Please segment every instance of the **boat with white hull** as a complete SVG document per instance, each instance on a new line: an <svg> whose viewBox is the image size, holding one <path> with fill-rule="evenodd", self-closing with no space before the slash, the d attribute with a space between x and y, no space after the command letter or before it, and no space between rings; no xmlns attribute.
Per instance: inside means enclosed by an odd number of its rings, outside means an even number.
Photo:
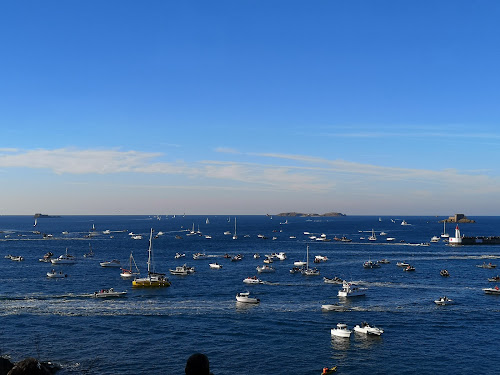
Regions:
<svg viewBox="0 0 500 375"><path fill-rule="evenodd" d="M353 284L344 280L343 283L342 287L343 288L338 291L338 296L346 298L349 297L364 296L365 294L366 288L361 288L351 285Z"/></svg>
<svg viewBox="0 0 500 375"><path fill-rule="evenodd" d="M127 294L127 292L125 291L116 291L112 288L108 288L110 289L102 289L98 291L94 292L93 296L96 298L112 298L121 297Z"/></svg>
<svg viewBox="0 0 500 375"><path fill-rule="evenodd" d="M248 292L239 292L241 293L237 293L236 298L237 302L245 303L249 303L256 304L260 302L260 299L254 297L250 297L250 293Z"/></svg>
<svg viewBox="0 0 500 375"><path fill-rule="evenodd" d="M336 328L331 329L331 335L334 336L345 338L349 338L352 332L352 331L348 329L347 325L342 323L338 323L336 327Z"/></svg>
<svg viewBox="0 0 500 375"><path fill-rule="evenodd" d="M369 335L374 335L379 336L384 333L384 330L380 328L373 326L369 325L367 322L363 322L360 324L355 326L354 329L355 332L361 333Z"/></svg>

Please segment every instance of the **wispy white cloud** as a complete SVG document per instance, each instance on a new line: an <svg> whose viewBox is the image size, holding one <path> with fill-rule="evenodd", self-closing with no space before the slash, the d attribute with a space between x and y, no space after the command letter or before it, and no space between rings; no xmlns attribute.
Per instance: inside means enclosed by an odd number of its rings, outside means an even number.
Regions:
<svg viewBox="0 0 500 375"><path fill-rule="evenodd" d="M224 147L218 147L213 151L220 153L236 154L240 154L241 153L237 150L232 148Z"/></svg>

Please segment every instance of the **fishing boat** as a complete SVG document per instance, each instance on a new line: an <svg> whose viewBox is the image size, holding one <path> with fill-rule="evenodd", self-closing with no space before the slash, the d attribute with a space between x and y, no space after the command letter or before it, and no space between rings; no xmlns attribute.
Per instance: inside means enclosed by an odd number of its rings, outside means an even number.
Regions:
<svg viewBox="0 0 500 375"><path fill-rule="evenodd" d="M122 272L121 271L120 276L124 279L129 279L135 277L140 274L140 272L133 256L132 251L129 258L129 269L121 268ZM135 272L133 269L132 264L133 264L135 268Z"/></svg>
<svg viewBox="0 0 500 375"><path fill-rule="evenodd" d="M434 302L435 304L440 305L448 305L453 303L453 300L445 296L443 296L436 300L434 300Z"/></svg>
<svg viewBox="0 0 500 375"><path fill-rule="evenodd" d="M331 329L331 335L334 336L345 338L349 338L352 332L352 331L348 329L347 325L342 323L338 323L336 328Z"/></svg>
<svg viewBox="0 0 500 375"><path fill-rule="evenodd" d="M62 271L57 272L53 269L49 272L47 272L47 277L52 278L65 278L69 275L63 273Z"/></svg>
<svg viewBox="0 0 500 375"><path fill-rule="evenodd" d="M185 276L194 273L195 271L194 267L189 267L185 264L181 266L177 266L175 269L171 269L169 270L172 275L183 276Z"/></svg>
<svg viewBox="0 0 500 375"><path fill-rule="evenodd" d="M116 291L112 288L108 288L110 289L102 289L98 291L94 292L93 296L96 298L111 298L120 297L125 295L128 293L125 291Z"/></svg>
<svg viewBox="0 0 500 375"><path fill-rule="evenodd" d="M493 287L495 288L483 288L482 290L487 294L489 294L500 295L500 288L497 286Z"/></svg>
<svg viewBox="0 0 500 375"><path fill-rule="evenodd" d="M210 263L209 266L211 269L221 269L222 267L222 265L216 262L214 263Z"/></svg>
<svg viewBox="0 0 500 375"><path fill-rule="evenodd" d="M355 326L354 329L355 332L362 333L369 335L373 335L380 336L384 331L383 329L373 326L369 325L367 322L363 322L360 324Z"/></svg>
<svg viewBox="0 0 500 375"><path fill-rule="evenodd" d="M259 279L255 276L251 276L253 277L248 277L243 280L244 283L251 284L261 284L263 283L262 280Z"/></svg>
<svg viewBox="0 0 500 375"><path fill-rule="evenodd" d="M338 296L341 297L349 297L364 296L365 294L365 288L361 288L351 285L353 284L344 280L342 286L342 290L341 288L338 292Z"/></svg>
<svg viewBox="0 0 500 375"><path fill-rule="evenodd" d="M152 238L153 230L151 227L150 235L148 253L148 260L147 264L148 272L147 276L143 278L137 278L132 281L132 287L169 287L171 284L169 280L165 276L165 274L155 272L155 269L153 259Z"/></svg>
<svg viewBox="0 0 500 375"><path fill-rule="evenodd" d="M257 272L260 273L268 273L275 272L275 269L273 267L266 264L265 265L259 266L256 267Z"/></svg>
<svg viewBox="0 0 500 375"><path fill-rule="evenodd" d="M53 264L75 264L76 262L76 260L74 256L69 254L68 252L68 248L66 248L66 253L62 255L61 255L57 258L53 259L52 257L51 262Z"/></svg>
<svg viewBox="0 0 500 375"><path fill-rule="evenodd" d="M251 303L255 304L260 302L260 299L254 297L250 297L250 293L248 292L239 292L241 293L237 293L236 298L237 302L246 303Z"/></svg>
<svg viewBox="0 0 500 375"><path fill-rule="evenodd" d="M343 282L344 281L340 278L335 276L334 278L323 277L323 279L324 283L333 284L342 284Z"/></svg>

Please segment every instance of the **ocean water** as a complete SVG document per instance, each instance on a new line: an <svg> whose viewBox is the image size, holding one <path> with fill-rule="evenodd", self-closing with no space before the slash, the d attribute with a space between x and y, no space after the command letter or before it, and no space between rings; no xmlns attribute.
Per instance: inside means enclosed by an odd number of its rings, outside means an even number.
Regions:
<svg viewBox="0 0 500 375"><path fill-rule="evenodd" d="M416 246L443 232L442 217L392 217L354 216L322 218L287 218L260 216L237 216L238 240L222 233L234 230L234 217L220 216L199 216L161 216L161 220L146 216L68 216L38 219L36 228L30 216L0 216L0 353L17 360L30 356L59 363L64 367L60 374L139 374L144 373L183 374L186 359L194 352L207 353L213 374L320 374L323 367L337 365L339 374L434 374L439 372L497 374L500 296L484 295L482 288L495 286L487 278L496 275L500 270L475 267L484 262L500 263L500 246L447 246L442 241L425 246ZM189 276L169 276L171 287L155 289L132 289L131 282L120 279L120 269L100 267L99 262L117 258L126 266L131 250L141 271L145 274L150 227L165 234L153 240L155 268L161 273L184 263L197 269ZM339 321L351 327L365 320L386 330L382 337L368 337L353 333L349 339L331 338L330 331ZM336 296L340 286L323 283L323 276L344 278L368 288L366 296L342 301ZM500 235L500 217L474 217L477 223L460 225L462 235ZM321 271L320 278L289 273L294 261L305 260L308 245L311 263L315 255L326 255L330 260L316 265ZM285 251L288 259L274 262L275 273L257 275L256 267L262 264L263 254ZM77 264L55 266L37 261L48 251L60 256L66 250L77 257ZM110 287L128 292L125 298L102 300L89 297L94 291ZM235 294L247 290L262 301L257 306L236 304ZM304 235L305 231L330 238L346 236L354 241L348 243L315 241ZM363 269L363 261L383 259L391 261L377 269ZM321 304L343 303L346 311L322 312ZM48 279L45 274L53 267L69 275L64 279ZM241 280L255 274L267 283L259 285L246 285ZM438 306L432 302L444 294L457 303L447 306ZM395 264L399 261L407 261L417 268L415 272L405 272ZM195 228L213 237L185 236L194 223ZM233 262L222 257L225 253L245 255L241 262ZM25 256L24 262L15 262L3 257L8 254ZM193 260L192 253L205 252L210 259ZM94 258L83 258L91 243L95 254ZM215 260L224 266L218 270L210 269L208 264ZM369 236L373 228L378 241L359 240ZM446 279L438 274L444 267L452 275ZM142 240L133 240L128 232L144 235ZM97 236L86 238L94 224ZM174 259L176 252L186 253L186 258ZM33 230L54 235L45 239ZM454 235L454 225L447 224L447 232ZM397 240L388 243L382 231ZM253 259L253 253L261 253L261 259ZM400 225L402 218L412 225ZM269 239L257 238L260 233Z"/></svg>

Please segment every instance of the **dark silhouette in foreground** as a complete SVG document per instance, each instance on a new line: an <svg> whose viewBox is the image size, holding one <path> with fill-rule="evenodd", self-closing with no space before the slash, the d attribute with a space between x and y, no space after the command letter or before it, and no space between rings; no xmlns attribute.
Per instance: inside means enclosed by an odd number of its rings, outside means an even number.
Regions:
<svg viewBox="0 0 500 375"><path fill-rule="evenodd" d="M186 363L185 372L186 375L214 375L210 371L209 361L208 357L204 354L200 353L195 353L189 357Z"/></svg>

